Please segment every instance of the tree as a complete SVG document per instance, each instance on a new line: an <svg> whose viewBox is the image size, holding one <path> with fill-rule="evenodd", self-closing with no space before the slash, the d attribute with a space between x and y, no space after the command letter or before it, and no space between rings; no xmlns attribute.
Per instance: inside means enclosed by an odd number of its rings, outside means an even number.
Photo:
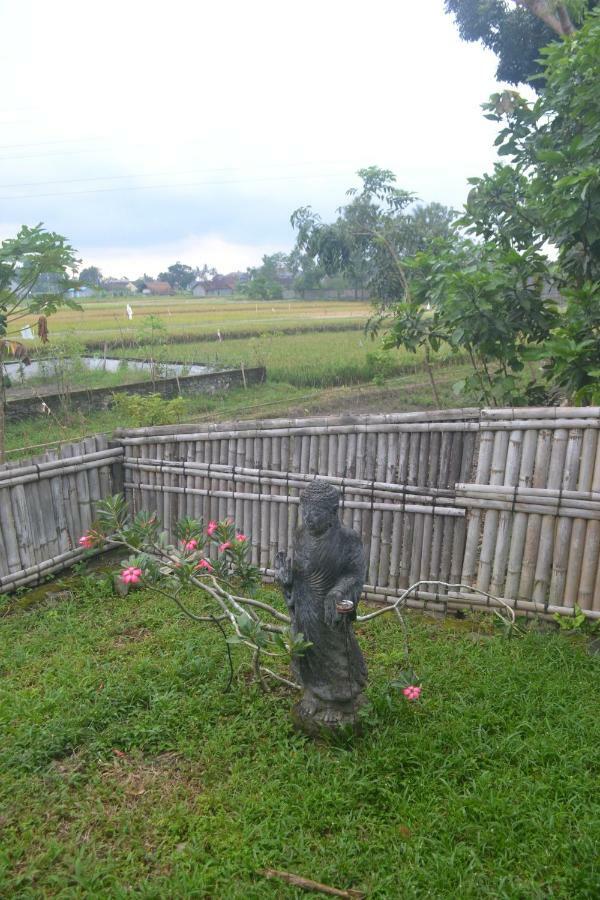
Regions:
<svg viewBox="0 0 600 900"><path fill-rule="evenodd" d="M168 282L171 287L175 290L185 291L189 289L196 279L196 273L193 268L177 261L176 263L168 267L168 271L159 273L158 278L159 280Z"/></svg>
<svg viewBox="0 0 600 900"><path fill-rule="evenodd" d="M323 273L330 276L344 273L356 289L369 289L379 306L386 306L399 300L405 293L405 280L400 261L428 244L433 238L446 236L455 213L438 203L408 209L415 199L413 194L396 187L394 173L374 166L358 171L363 188L346 191L350 201L338 209L338 217L334 223L324 223L311 207L301 207L292 214L291 223L298 232L295 253L317 261Z"/></svg>
<svg viewBox="0 0 600 900"><path fill-rule="evenodd" d="M268 300L281 299L283 295L282 281L286 276L291 275L288 265L289 261L286 254L280 252L270 255L263 255L261 267L248 268L249 280L241 286L240 292L251 299L262 300Z"/></svg>
<svg viewBox="0 0 600 900"><path fill-rule="evenodd" d="M5 361L11 357L29 362L26 349L22 343L15 339L20 330L19 322L28 317L38 316L38 333L42 341L47 341L47 317L63 305L76 309L81 309L74 301L68 298L67 291L79 283L70 278L69 271L74 273L78 263L73 249L61 235L44 230L42 224L32 227L22 226L15 238L5 240L0 247L0 463L4 462ZM38 290L43 281L51 284L51 290Z"/></svg>
<svg viewBox="0 0 600 900"><path fill-rule="evenodd" d="M422 344L445 340L456 350L475 351L472 361L480 397L489 402L520 402L553 398L558 390L574 403L600 402L600 159L600 9L589 14L579 32L542 50L545 87L533 104L511 90L493 95L486 107L488 117L502 126L495 143L504 162L496 164L493 173L470 179L472 186L462 218L452 246L439 246L404 263L409 272L409 301L394 306L388 341L405 346L415 342L415 333ZM542 360L546 380L537 378L525 386L520 375L530 362ZM562 309L557 309L551 297L553 292L562 299ZM433 315L426 317L425 306L431 304ZM464 232L477 238L475 242L464 238ZM550 261L548 247L556 258Z"/></svg>
<svg viewBox="0 0 600 900"><path fill-rule="evenodd" d="M93 287L97 287L101 285L102 279L102 274L100 269L95 266L90 266L81 270L79 274L79 279L80 283Z"/></svg>
<svg viewBox="0 0 600 900"><path fill-rule="evenodd" d="M446 11L454 16L461 38L469 42L480 41L495 53L499 61L496 75L498 80L514 84L524 83L534 77L533 86L540 89L544 81L539 79L544 69L540 61L540 50L552 40L572 34L586 12L598 5L598 0L572 0L566 4L549 0L477 0L445 0Z"/></svg>

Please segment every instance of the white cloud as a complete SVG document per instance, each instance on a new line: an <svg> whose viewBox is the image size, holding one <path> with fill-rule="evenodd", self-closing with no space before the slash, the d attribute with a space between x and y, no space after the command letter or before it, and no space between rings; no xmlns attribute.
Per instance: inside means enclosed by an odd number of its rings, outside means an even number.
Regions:
<svg viewBox="0 0 600 900"><path fill-rule="evenodd" d="M161 268L178 258L242 269L255 250L290 244L289 214L296 206L309 203L329 216L344 200L344 191L358 167L374 164L394 169L400 185L424 198L459 206L466 195L466 179L492 166L495 127L481 116L480 105L494 88L495 57L481 47L461 42L451 19L443 13L443 0L423 0L416 4L375 0L306 0L300 5L271 0L212 2L208 0L54 0L4 0L4 30L20 38L5 42L0 68L1 83L12 85L0 103L3 136L0 151L0 195L6 221L43 222L68 236L85 258L97 263L127 261L127 269ZM230 252L239 251L240 259L232 266ZM163 247L167 256L150 266Z"/></svg>
<svg viewBox="0 0 600 900"><path fill-rule="evenodd" d="M177 261L200 265L207 264L215 267L222 272L244 270L248 267L259 263L263 254L274 252L280 248L275 245L256 245L233 243L217 235L208 235L198 236L190 235L176 241L133 248L121 247L87 247L82 254L83 265L98 265L106 276L135 278L145 273L155 276L169 265Z"/></svg>

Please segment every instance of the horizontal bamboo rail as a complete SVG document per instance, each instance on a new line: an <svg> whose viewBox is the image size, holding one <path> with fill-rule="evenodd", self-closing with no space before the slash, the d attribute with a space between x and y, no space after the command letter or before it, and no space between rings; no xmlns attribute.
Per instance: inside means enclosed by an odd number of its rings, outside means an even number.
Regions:
<svg viewBox="0 0 600 900"><path fill-rule="evenodd" d="M149 485L125 481L124 488L163 493L169 493L185 495L191 495L249 501L257 503L261 502L299 505L301 498L282 494L277 495L251 492L204 489L200 489L170 485ZM342 505L342 509L387 510L398 513L403 512L411 512L429 515L451 516L460 518L465 515L463 510L452 507L438 506L431 506L411 503L397 502L393 503L346 500Z"/></svg>

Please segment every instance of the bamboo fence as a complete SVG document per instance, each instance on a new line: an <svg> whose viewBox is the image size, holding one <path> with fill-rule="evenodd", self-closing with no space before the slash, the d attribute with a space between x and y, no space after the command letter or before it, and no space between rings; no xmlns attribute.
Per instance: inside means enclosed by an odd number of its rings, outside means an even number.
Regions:
<svg viewBox="0 0 600 900"><path fill-rule="evenodd" d="M95 502L118 490L118 471L123 453L121 446L113 446L103 434L70 444L65 444L38 457L5 464L0 467L0 593L36 583L80 560L85 552L77 543L94 521Z"/></svg>
<svg viewBox="0 0 600 900"><path fill-rule="evenodd" d="M277 550L290 550L298 518L300 491L314 478L329 481L340 490L343 522L361 533L368 561L365 597L387 601L418 580L461 584L459 590L430 586L411 595L409 605L438 609L495 604L477 591L486 591L526 613L571 613L577 604L591 618L600 618L600 408L531 408L482 410L464 409L382 415L285 419L118 430L110 443L100 436L61 449L60 453L0 468L0 590L7 590L69 565L82 554L75 542L92 522L94 501L124 488L131 510L157 510L169 534L183 514L207 520L231 516L251 541L252 558L268 577Z"/></svg>

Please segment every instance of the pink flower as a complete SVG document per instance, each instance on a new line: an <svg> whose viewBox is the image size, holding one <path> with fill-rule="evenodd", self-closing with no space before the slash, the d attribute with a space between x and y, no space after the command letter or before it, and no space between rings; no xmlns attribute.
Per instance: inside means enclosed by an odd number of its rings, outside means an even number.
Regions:
<svg viewBox="0 0 600 900"><path fill-rule="evenodd" d="M199 562L195 568L198 569L206 569L208 573L214 571L213 567L208 560L203 558Z"/></svg>
<svg viewBox="0 0 600 900"><path fill-rule="evenodd" d="M198 541L195 539L190 539L190 540L184 543L184 549L187 551L192 551L196 550L198 545Z"/></svg>
<svg viewBox="0 0 600 900"><path fill-rule="evenodd" d="M420 686L410 685L403 689L403 693L406 698L410 701L418 699L421 693L422 689Z"/></svg>
<svg viewBox="0 0 600 900"><path fill-rule="evenodd" d="M126 584L134 584L138 583L141 579L142 573L142 569L135 567L129 567L124 569L120 576L121 581Z"/></svg>
<svg viewBox="0 0 600 900"><path fill-rule="evenodd" d="M232 544L231 541L226 541L222 543L221 543L218 548L219 552L223 552L231 548Z"/></svg>
<svg viewBox="0 0 600 900"><path fill-rule="evenodd" d="M214 534L218 527L218 523L216 521L212 520L208 523L208 525L206 531L208 536L210 537Z"/></svg>
<svg viewBox="0 0 600 900"><path fill-rule="evenodd" d="M86 549L91 549L94 544L93 539L90 534L86 534L79 538L78 544L82 547Z"/></svg>
<svg viewBox="0 0 600 900"><path fill-rule="evenodd" d="M236 536L236 540L239 542L243 542L247 540L247 536L246 535L241 533L237 533Z"/></svg>

